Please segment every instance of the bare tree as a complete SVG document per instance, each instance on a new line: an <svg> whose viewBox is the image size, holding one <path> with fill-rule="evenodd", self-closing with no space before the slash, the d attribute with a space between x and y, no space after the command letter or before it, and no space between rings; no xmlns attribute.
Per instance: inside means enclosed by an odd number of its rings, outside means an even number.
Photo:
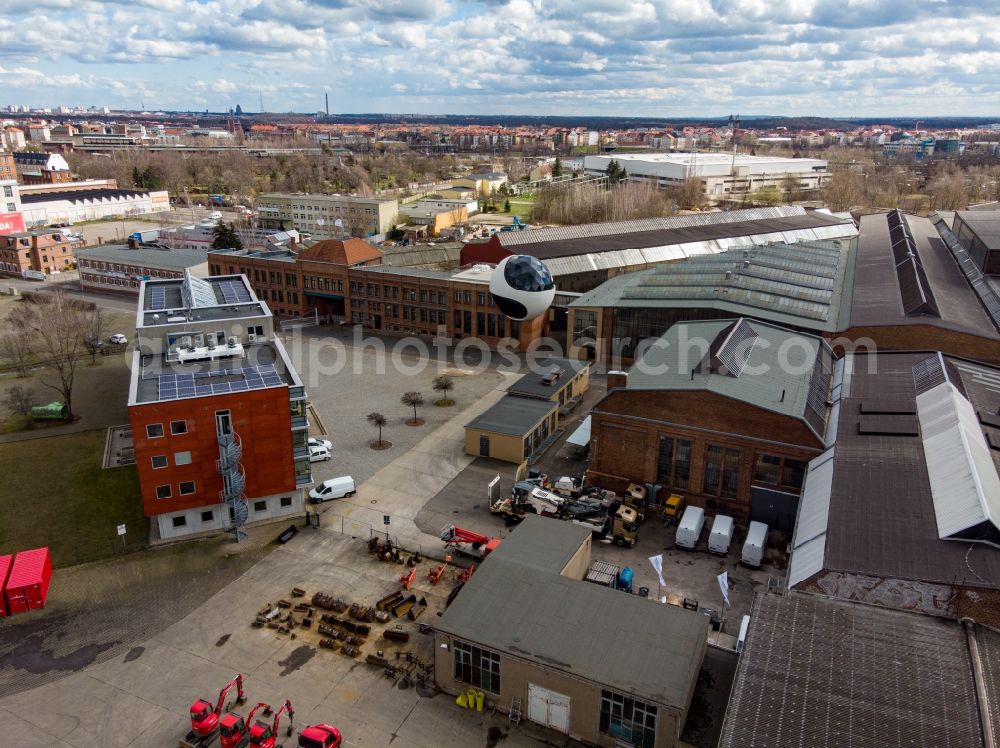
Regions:
<svg viewBox="0 0 1000 748"><path fill-rule="evenodd" d="M377 412L372 412L367 415L366 419L368 423L378 429L378 440L375 447L380 449L383 445L382 434L382 428L386 425L387 421L386 417L382 414Z"/></svg>
<svg viewBox="0 0 1000 748"><path fill-rule="evenodd" d="M19 416L22 420L23 425L30 428L32 424L31 418L31 414L35 399L35 392L29 387L24 387L19 386L13 386L8 389L4 398L4 404L9 413L13 416Z"/></svg>
<svg viewBox="0 0 1000 748"><path fill-rule="evenodd" d="M406 406L413 408L413 418L409 421L409 425L419 425L423 422L417 418L417 407L423 405L425 401L422 393L415 391L410 391L403 394L401 398L401 403Z"/></svg>
<svg viewBox="0 0 1000 748"><path fill-rule="evenodd" d="M19 325L14 324L13 319L8 328L0 333L0 355L12 364L19 377L27 376L27 371L33 355L32 337L29 330Z"/></svg>
<svg viewBox="0 0 1000 748"><path fill-rule="evenodd" d="M73 420L72 398L76 371L81 358L88 351L87 338L102 335L103 316L96 306L67 297L60 290L53 294L38 298L16 310L12 321L29 332L46 367L54 373L57 382L53 383L42 379L41 384L61 394L66 409L68 420Z"/></svg>
<svg viewBox="0 0 1000 748"><path fill-rule="evenodd" d="M442 375L435 378L432 385L433 389L441 394L442 398L436 402L437 405L446 406L453 405L455 401L451 399L450 394L453 390L455 385L453 380L450 376Z"/></svg>

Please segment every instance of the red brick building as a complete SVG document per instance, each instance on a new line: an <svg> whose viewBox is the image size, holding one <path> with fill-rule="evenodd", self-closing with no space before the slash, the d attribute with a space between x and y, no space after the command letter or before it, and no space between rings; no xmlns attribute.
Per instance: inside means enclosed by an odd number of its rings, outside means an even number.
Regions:
<svg viewBox="0 0 1000 748"><path fill-rule="evenodd" d="M8 275L21 275L24 270L30 270L47 273L60 272L72 269L75 265L73 245L66 235L59 231L41 231L17 232L0 237L0 273Z"/></svg>
<svg viewBox="0 0 1000 748"><path fill-rule="evenodd" d="M301 489L313 483L308 458L305 390L281 343L273 336L273 319L266 305L257 299L244 275L203 279L187 274L180 280L145 281L141 287L129 404L129 411L144 510L151 519L154 535L165 540L200 532L226 530L232 532L244 524L301 513L303 506Z"/></svg>

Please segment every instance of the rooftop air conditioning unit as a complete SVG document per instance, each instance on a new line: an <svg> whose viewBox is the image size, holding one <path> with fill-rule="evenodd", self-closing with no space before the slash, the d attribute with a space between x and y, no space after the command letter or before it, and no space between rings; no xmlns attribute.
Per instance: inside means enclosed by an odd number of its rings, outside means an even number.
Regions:
<svg viewBox="0 0 1000 748"><path fill-rule="evenodd" d="M228 347L230 348L234 348L237 346L238 342L237 338L234 336L230 336L228 339Z"/></svg>
<svg viewBox="0 0 1000 748"><path fill-rule="evenodd" d="M186 336L180 339L180 347L186 349L192 349L192 340L190 336Z"/></svg>
<svg viewBox="0 0 1000 748"><path fill-rule="evenodd" d="M254 343L257 342L257 334L252 332L248 334L248 339L250 343Z"/></svg>

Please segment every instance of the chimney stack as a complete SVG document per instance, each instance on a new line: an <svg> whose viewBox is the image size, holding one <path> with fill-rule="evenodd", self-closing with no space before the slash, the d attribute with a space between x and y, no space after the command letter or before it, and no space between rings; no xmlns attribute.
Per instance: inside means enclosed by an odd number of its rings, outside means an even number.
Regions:
<svg viewBox="0 0 1000 748"><path fill-rule="evenodd" d="M607 389L610 390L616 388L626 388L628 381L628 373L623 371L609 371L607 374Z"/></svg>

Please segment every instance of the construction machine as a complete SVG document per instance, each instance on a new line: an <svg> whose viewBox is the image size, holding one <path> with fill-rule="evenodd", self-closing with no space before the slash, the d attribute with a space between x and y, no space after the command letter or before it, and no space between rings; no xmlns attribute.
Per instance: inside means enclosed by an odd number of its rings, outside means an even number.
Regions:
<svg viewBox="0 0 1000 748"><path fill-rule="evenodd" d="M677 494L671 494L664 503L662 513L662 520L665 526L674 522L678 522L685 508L685 498Z"/></svg>
<svg viewBox="0 0 1000 748"><path fill-rule="evenodd" d="M632 508L637 512L639 524L643 522L645 518L645 512L648 493L648 489L640 484L634 483L630 483L623 495L623 504Z"/></svg>
<svg viewBox="0 0 1000 748"><path fill-rule="evenodd" d="M634 508L622 504L616 509L611 520L610 536L615 545L632 547L638 542L638 536L639 522L637 513Z"/></svg>
<svg viewBox="0 0 1000 748"><path fill-rule="evenodd" d="M501 542L499 538L494 538L451 525L442 528L440 536L448 548L453 548L457 555L464 556L480 560L485 559Z"/></svg>
<svg viewBox="0 0 1000 748"><path fill-rule="evenodd" d="M337 728L326 724L321 723L313 725L307 727L301 731L298 737L298 748L340 748L342 740L342 734Z"/></svg>
<svg viewBox="0 0 1000 748"><path fill-rule="evenodd" d="M251 712L247 722L249 726L249 745L253 748L279 748L278 739L280 722L282 714L287 712L289 724L285 735L290 736L293 731L292 725L294 713L290 700L286 700L275 713L271 725L262 720L252 721L255 712ZM265 706L265 714L271 711L270 707L265 704L258 704L254 711L261 706Z"/></svg>
<svg viewBox="0 0 1000 748"><path fill-rule="evenodd" d="M246 748L250 741L248 725L253 724L254 715L261 709L265 709L265 715L270 714L270 706L263 701L254 706L246 718L235 712L229 711L221 717L219 725L220 748Z"/></svg>
<svg viewBox="0 0 1000 748"><path fill-rule="evenodd" d="M224 708L229 709L233 704L226 704L226 698L233 688L237 688L237 696L234 703L238 705L245 703L246 699L243 689L243 674L238 674L221 689L215 706L205 699L199 699L191 704L190 709L191 729L185 737L179 741L180 748L201 748L211 742L219 728L221 714Z"/></svg>

